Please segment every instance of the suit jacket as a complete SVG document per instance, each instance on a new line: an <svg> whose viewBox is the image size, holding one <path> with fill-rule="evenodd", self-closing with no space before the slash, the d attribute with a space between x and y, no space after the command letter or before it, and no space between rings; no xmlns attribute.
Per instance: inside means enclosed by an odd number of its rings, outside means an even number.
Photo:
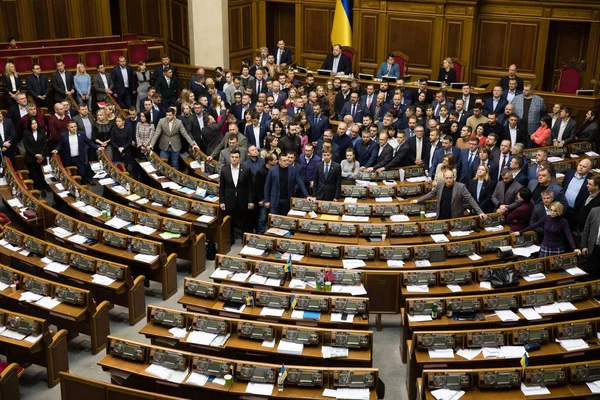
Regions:
<svg viewBox="0 0 600 400"><path fill-rule="evenodd" d="M26 83L27 81L27 89L29 93L33 96L36 101L38 96L47 96L50 89L50 85L48 79L44 74L40 74L38 82L38 80L33 73L27 77Z"/></svg>
<svg viewBox="0 0 600 400"><path fill-rule="evenodd" d="M600 148L600 142L599 144L600 134L600 124L596 121L592 121L589 125L585 126L582 130L583 124L580 128L576 135L575 141L585 141L597 144L596 145L596 149Z"/></svg>
<svg viewBox="0 0 600 400"><path fill-rule="evenodd" d="M431 147L431 143L428 138L424 136L422 140L421 158L424 164L424 169L429 169L429 162ZM409 146L409 153L412 159L416 161L416 153L417 149L416 136L412 136L412 137L405 139Z"/></svg>
<svg viewBox="0 0 600 400"><path fill-rule="evenodd" d="M490 112L495 112L496 114L500 114L504 113L504 109L508 103L507 103L506 99L503 99L501 95L499 99L499 100L495 108L494 109L493 100L493 96L491 96L484 100L484 106L482 111L483 115L487 116Z"/></svg>
<svg viewBox="0 0 600 400"><path fill-rule="evenodd" d="M351 72L352 68L351 61L349 57L342 53L339 56L338 68L337 71L332 71L335 73L341 72L348 76ZM334 57L332 53L329 53L326 58L321 67L321 69L329 70L333 70Z"/></svg>
<svg viewBox="0 0 600 400"><path fill-rule="evenodd" d="M477 199L477 180L473 179L469 181L469 192L473 198L478 204L481 209L484 213L489 213L494 211L494 205L492 202L492 195L495 189L495 182L491 180L484 181L481 189L479 199Z"/></svg>
<svg viewBox="0 0 600 400"><path fill-rule="evenodd" d="M74 89L74 85L73 76L71 72L67 70L65 70L66 89L65 87L65 83L57 70L52 75L52 87L54 91L54 97L55 101L63 101L66 97L66 91L70 91Z"/></svg>
<svg viewBox="0 0 600 400"><path fill-rule="evenodd" d="M435 150L432 163L429 168L429 177L433 179L438 164L443 162L443 158L445 154L445 150L443 148L439 148ZM461 174L461 167L462 167L458 161L460 158L461 149L453 146L451 149L451 151L454 156L455 162L456 162L457 174L460 178Z"/></svg>
<svg viewBox="0 0 600 400"><path fill-rule="evenodd" d="M508 89L504 89L501 96L507 103L508 105L508 94L509 90ZM522 90L516 89L515 92L515 96L522 94Z"/></svg>
<svg viewBox="0 0 600 400"><path fill-rule="evenodd" d="M363 115L366 115L368 112L366 108L359 102L356 105L355 114L352 120L356 123L362 123ZM341 122L343 119L346 115L351 115L352 111L352 107L353 105L351 101L347 101L344 105L338 117Z"/></svg>
<svg viewBox="0 0 600 400"><path fill-rule="evenodd" d="M408 144L405 140L396 150L394 157L392 159L385 167L386 170L390 170L396 168L413 165L415 161L411 157L410 152L410 148Z"/></svg>
<svg viewBox="0 0 600 400"><path fill-rule="evenodd" d="M574 141L577 133L577 129L576 122L573 118L569 118L566 126L563 132L562 139L566 145ZM552 141L557 140L559 135L560 127L562 120L559 123L558 119L554 126L551 130L551 137Z"/></svg>
<svg viewBox="0 0 600 400"><path fill-rule="evenodd" d="M356 159L360 165L367 168L373 166L378 154L379 144L372 140L368 141L370 142L364 147L362 140L356 143L355 143L353 147L356 155Z"/></svg>
<svg viewBox="0 0 600 400"><path fill-rule="evenodd" d="M69 140L69 132L62 132L60 135L60 139L56 147L57 152L61 155L61 159L65 165L73 165L73 160L70 147ZM97 150L99 146L94 143L86 137L85 133L78 131L76 134L78 138L79 155L79 159L83 165L87 164L88 159L87 154L87 149L90 148Z"/></svg>
<svg viewBox="0 0 600 400"><path fill-rule="evenodd" d="M518 207L520 203L517 199L517 194L523 186L518 181L513 180L508 189L506 189L506 185L503 180L499 180L492 195L491 200L495 209L496 209L501 205L507 206L509 211L512 211Z"/></svg>
<svg viewBox="0 0 600 400"><path fill-rule="evenodd" d="M367 103L368 95L364 95L360 97L360 102L365 110L365 114L367 112L372 116L374 115L376 102L376 95L377 94L373 93L370 107L367 106Z"/></svg>
<svg viewBox="0 0 600 400"><path fill-rule="evenodd" d="M182 122L176 118L173 119L172 129L169 129L169 123L166 117L158 122L154 135L148 147L153 147L158 139L160 138L159 147L162 151L167 151L170 145L173 151L178 152L181 150L181 135L191 146L194 142L185 129Z"/></svg>
<svg viewBox="0 0 600 400"><path fill-rule="evenodd" d="M105 93L107 88L113 90L114 86L111 75L107 73L105 75L106 81L109 87L105 87L104 81L99 73L94 75L92 79L93 85L96 91L96 98L98 102L104 101L106 97ZM140 106L140 109L143 109L143 102Z"/></svg>
<svg viewBox="0 0 600 400"><path fill-rule="evenodd" d="M219 198L220 204L225 204L226 211L230 211L236 209L241 210L248 209L248 204L254 202L254 188L250 169L245 167L240 164L237 185L234 183L230 166L221 168L219 184Z"/></svg>
<svg viewBox="0 0 600 400"><path fill-rule="evenodd" d="M77 130L85 133L85 127L83 123L83 117L79 114L72 119L72 120L76 122L77 126ZM95 129L95 122L91 114L88 114L87 118L91 125L92 129L91 139L94 143L95 141L96 134ZM133 133L136 130L132 130Z"/></svg>
<svg viewBox="0 0 600 400"><path fill-rule="evenodd" d="M0 148L3 147L5 141L11 141L11 147L7 150L7 154L10 158L14 153L14 149L17 143L15 141L16 134L16 130L14 125L10 119L4 118L2 123L4 130L4 139L0 138Z"/></svg>
<svg viewBox="0 0 600 400"><path fill-rule="evenodd" d="M450 100L446 99L444 102L440 103L439 102L440 107L441 105L445 105L448 107L448 111L449 113L453 111L454 110L454 106L452 102ZM439 117L439 113L438 103L437 101L434 101L431 103L434 111L434 116ZM437 111L436 113L436 109L437 107Z"/></svg>
<svg viewBox="0 0 600 400"><path fill-rule="evenodd" d="M380 66L377 73L377 78L381 79L384 76L399 78L400 76L400 71L399 66L398 64L394 62L389 69L389 73L388 70L388 65L387 61L384 61Z"/></svg>
<svg viewBox="0 0 600 400"><path fill-rule="evenodd" d="M515 175L514 179L524 187L527 187L529 179L528 181L528 179L526 170L521 170Z"/></svg>
<svg viewBox="0 0 600 400"><path fill-rule="evenodd" d="M405 95L407 102L407 104L414 104L418 102L419 93L419 89L414 89L416 90L411 90ZM426 97L425 102L431 104L433 101L433 92L430 90L426 90L425 95L426 93Z"/></svg>
<svg viewBox="0 0 600 400"><path fill-rule="evenodd" d="M254 126L255 125L251 124L246 127L244 134L248 142L248 146L253 146L251 145L257 146L258 149L262 149L264 146L264 140L267 135L268 131L267 127L259 125L259 137L260 143L256 143L254 131Z"/></svg>
<svg viewBox="0 0 600 400"><path fill-rule="evenodd" d="M258 80L257 80L252 76L249 80L249 85L248 85L252 90L252 94L251 99L252 103L256 103L256 102L258 98ZM261 83L260 93L265 93L265 95L268 91L266 79L262 78Z"/></svg>
<svg viewBox="0 0 600 400"><path fill-rule="evenodd" d="M284 48L281 56L279 61L281 65L282 64L291 65L292 63L292 57L291 50ZM273 49L272 54L275 58L275 63L277 63L277 57L279 49L278 47L277 47Z"/></svg>
<svg viewBox="0 0 600 400"><path fill-rule="evenodd" d="M350 102L351 91L344 97L343 93L340 90L340 92L336 94L334 101L334 109L335 115L339 116L341 113L344 106L347 102Z"/></svg>
<svg viewBox="0 0 600 400"><path fill-rule="evenodd" d="M159 78L163 76L164 76L164 67L162 63L158 65L157 65L155 69L154 74L155 82ZM177 76L177 67L173 65L169 64L167 67L171 68L174 77Z"/></svg>
<svg viewBox="0 0 600 400"><path fill-rule="evenodd" d="M333 201L335 199L339 199L341 194L341 167L337 162L331 161L327 177L325 177L324 171L325 165L325 161L320 161L316 167L313 188L313 195L319 200Z"/></svg>
<svg viewBox="0 0 600 400"><path fill-rule="evenodd" d="M48 154L46 133L43 129L38 129L37 136L37 140L35 140L31 131L27 130L24 133L23 138L23 142L25 149L25 153L24 158L26 163L35 163L36 159L35 154L41 154L45 158Z"/></svg>
<svg viewBox="0 0 600 400"><path fill-rule="evenodd" d="M288 97L287 93L281 90L280 90L277 96L276 100L275 97L272 91L268 91L267 94L267 98L270 94L274 96L274 107L279 108L284 104L284 102Z"/></svg>
<svg viewBox="0 0 600 400"><path fill-rule="evenodd" d="M128 88L125 87L123 76L120 70L120 66L117 65L113 68L111 76L113 84L113 90L115 94L119 97L123 97L126 92L132 93L134 86L134 75L131 66L126 65L126 70L128 78Z"/></svg>
<svg viewBox="0 0 600 400"><path fill-rule="evenodd" d="M589 194L587 187L587 180L593 178L593 174L590 173L584 178L583 183L576 198L573 209L576 210L581 210ZM575 175L576 170L569 169L566 173L564 178L562 182L562 187L565 194L571 181Z"/></svg>
<svg viewBox="0 0 600 400"><path fill-rule="evenodd" d="M168 100L174 101L177 97L177 90L183 89L182 85L174 74L169 83L167 83L166 77L163 75L156 79L155 87L157 91L161 94L163 101Z"/></svg>
<svg viewBox="0 0 600 400"><path fill-rule="evenodd" d="M467 184L475 176L471 175L471 170L469 167L469 161L470 151L467 147L467 149L461 149L460 153L460 157L459 157L457 162L457 166L460 165L461 174L459 176L459 181L464 184ZM476 151L472 160L471 165L475 164L476 161L479 162L479 156L478 151Z"/></svg>
<svg viewBox="0 0 600 400"><path fill-rule="evenodd" d="M316 117L313 113L313 115L308 116L308 121L311 126L310 134L309 138L309 142L314 142L318 140L323 137L325 130L329 129L330 126L328 118L322 114Z"/></svg>
<svg viewBox="0 0 600 400"><path fill-rule="evenodd" d="M501 86L503 90L508 90L509 86L509 81L510 79L508 75L503 77L500 80L500 86ZM517 83L517 90L521 91L522 92L524 85L524 83L522 79L517 76L513 77L516 79Z"/></svg>
<svg viewBox="0 0 600 400"><path fill-rule="evenodd" d="M600 206L600 196L596 195L586 206L585 204L585 198L583 204L582 202L582 207L577 218L577 230L580 234L584 229L586 221L591 211L595 208Z"/></svg>
<svg viewBox="0 0 600 400"><path fill-rule="evenodd" d="M234 104L231 108L231 114L232 112L238 121L243 121L244 119L242 116L242 112L243 106L240 104ZM246 113L247 112L251 112L253 111L253 107L250 103L247 107Z"/></svg>
<svg viewBox="0 0 600 400"><path fill-rule="evenodd" d="M588 248L590 253L592 252L596 244L597 236L600 226L600 207L595 207L589 214L584 227L580 242L582 248Z"/></svg>
<svg viewBox="0 0 600 400"><path fill-rule="evenodd" d="M4 116L9 119L10 119L15 127L15 128L18 126L21 119L22 118L19 109L19 105L17 104L13 104L15 105L10 106L6 115Z"/></svg>
<svg viewBox="0 0 600 400"><path fill-rule="evenodd" d="M554 201L559 201L563 206L565 210L568 208L568 204L564 195L564 191L562 187L556 183L551 183L545 190L551 190L554 194ZM528 187L533 193L539 184L537 180L532 180L528 183ZM534 199L534 204L542 203L541 196L536 202Z"/></svg>
<svg viewBox="0 0 600 400"><path fill-rule="evenodd" d="M537 129L542 116L546 115L546 105L543 99L539 96L534 94L532 99L528 117L528 123L526 129L529 134L533 134ZM514 111L522 120L523 116L523 109L524 99L523 95L518 95L513 100L514 107Z"/></svg>
<svg viewBox="0 0 600 400"><path fill-rule="evenodd" d="M537 170L539 166L537 163L531 163L533 164L529 166L527 172L527 177L528 181L536 181L537 183Z"/></svg>
<svg viewBox="0 0 600 400"><path fill-rule="evenodd" d="M264 191L264 201L269 202L270 204L270 213L275 214L279 212L280 189L279 182L279 172L281 168L278 164L270 168L265 182ZM289 170L288 173L288 194L289 198L293 197L296 191L295 188L298 187L304 197L308 197L309 194L302 180L302 178L297 168L288 165Z"/></svg>
<svg viewBox="0 0 600 400"><path fill-rule="evenodd" d="M231 151L229 147L227 147L220 151L218 159L219 164L223 168L230 165L230 155ZM240 152L240 164L242 164L246 161L247 157L247 152L246 148L240 147L238 145L238 149Z"/></svg>
<svg viewBox="0 0 600 400"><path fill-rule="evenodd" d="M372 166L374 171L375 170L384 167L392 160L393 156L393 149L391 145L387 144L386 144L381 151L381 154L379 154L379 150L377 150L375 164Z"/></svg>
<svg viewBox="0 0 600 400"><path fill-rule="evenodd" d="M452 189L451 210L452 218L457 218L464 217L464 205L466 204L478 214L483 212L475 200L471 195L465 185L459 182L455 182ZM430 192L418 199L419 203L432 199L437 199L436 210L439 219L442 194L444 185L436 185L436 187Z"/></svg>
<svg viewBox="0 0 600 400"><path fill-rule="evenodd" d="M490 176L490 180L497 181L498 175L498 164L488 160L488 172ZM478 158L477 160L474 160L471 166L470 176L471 180L474 177L481 162L482 161Z"/></svg>
<svg viewBox="0 0 600 400"><path fill-rule="evenodd" d="M500 153L499 144L501 143L499 143L491 149L490 150L489 160L499 165L499 161L501 152Z"/></svg>
<svg viewBox="0 0 600 400"><path fill-rule="evenodd" d="M521 130L520 124L517 123L516 132L517 133L516 138L516 143L525 143L526 135L522 128ZM500 137L500 141L505 140L511 140L510 129L509 125L507 123L507 125L503 127L503 131L501 136Z"/></svg>

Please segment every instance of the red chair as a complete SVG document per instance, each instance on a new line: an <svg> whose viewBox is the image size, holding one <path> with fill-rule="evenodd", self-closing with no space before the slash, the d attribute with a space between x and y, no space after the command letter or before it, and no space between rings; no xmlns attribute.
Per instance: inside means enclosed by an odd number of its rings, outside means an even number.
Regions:
<svg viewBox="0 0 600 400"><path fill-rule="evenodd" d="M133 42L128 42L128 57L130 63L137 63L141 61L144 61L148 59L148 42L144 41L137 41Z"/></svg>
<svg viewBox="0 0 600 400"><path fill-rule="evenodd" d="M559 67L554 74L555 80L554 91L561 93L566 93L575 94L577 90L581 89L581 77L582 73L585 69L585 63L578 60L572 59L567 62L563 62L559 57L558 63Z"/></svg>
<svg viewBox="0 0 600 400"><path fill-rule="evenodd" d="M124 50L111 50L113 51L108 51L108 65L117 65L119 57L124 56Z"/></svg>
<svg viewBox="0 0 600 400"><path fill-rule="evenodd" d="M463 61L457 58L452 58L452 61L453 67L456 73L456 81L458 82L462 82L463 73L463 69L465 68L466 63Z"/></svg>
<svg viewBox="0 0 600 400"><path fill-rule="evenodd" d="M102 59L102 54L99 52L88 52L86 53L85 54L85 65L88 67L94 67L103 62Z"/></svg>
<svg viewBox="0 0 600 400"><path fill-rule="evenodd" d="M16 57L13 62L15 66L16 71L21 73L31 71L33 65L33 61L32 57L28 56L26 57Z"/></svg>
<svg viewBox="0 0 600 400"><path fill-rule="evenodd" d="M74 69L80 61L79 59L79 55L77 54L63 54L61 58L66 68L70 69Z"/></svg>
<svg viewBox="0 0 600 400"><path fill-rule="evenodd" d="M343 46L342 49L342 54L343 54L349 57L351 62L351 73L353 73L355 69L354 66L354 57L356 53L356 50L351 47L347 46Z"/></svg>
<svg viewBox="0 0 600 400"><path fill-rule="evenodd" d="M42 55L44 56L39 56L38 61L38 62L40 66L43 71L52 70L56 68L56 57L53 55Z"/></svg>
<svg viewBox="0 0 600 400"><path fill-rule="evenodd" d="M408 75L408 68L409 56L400 51L391 51L394 55L394 61L399 65L400 75L404 76Z"/></svg>
<svg viewBox="0 0 600 400"><path fill-rule="evenodd" d="M122 40L125 41L134 41L138 40L138 38L137 33L128 33L122 35Z"/></svg>

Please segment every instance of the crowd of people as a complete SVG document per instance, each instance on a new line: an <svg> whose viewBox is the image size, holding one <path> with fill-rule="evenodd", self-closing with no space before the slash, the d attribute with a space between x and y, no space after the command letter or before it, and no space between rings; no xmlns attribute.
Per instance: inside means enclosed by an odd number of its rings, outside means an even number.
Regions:
<svg viewBox="0 0 600 400"><path fill-rule="evenodd" d="M287 214L292 197L334 201L341 200L341 184L353 184L359 172L380 172L415 165L422 166L433 190L415 202L438 198L437 215L439 219L461 217L467 211L485 218L488 212L504 212L515 236L531 228L541 232L543 254L553 254L570 249L600 255L598 239L600 177L591 175L591 160L584 159L560 181L545 149L538 150L534 161L522 157L525 149L547 146L563 147L571 143L585 141L597 144L600 134L596 109L589 109L581 126L576 123L570 107L554 103L549 114L544 100L534 93L532 85L522 81L513 65L488 96L476 96L468 83L462 86L460 94L450 101L444 88L432 92L425 77L413 85L403 80L391 53L378 70L382 75L397 78L393 89L388 81L363 83L334 75L347 73L347 59L337 44L322 66L333 72L332 78L320 86L310 72L301 83L293 70L291 53L281 39L275 49L261 48L258 56L243 63L239 74L217 67L211 77L200 67L185 88L177 77L177 70L166 55L151 74L142 62L135 73L123 56L109 75L101 64L92 78L80 64L73 75L59 62L50 82L35 64L25 86L13 64L7 63L2 79L6 100L11 104L6 117L0 116L0 135L3 156L23 155L37 187L45 193L41 166L50 152L59 151L70 164L77 166L85 182L93 184L87 161L94 158L96 149L105 148L114 161L139 174L131 160L153 148L178 169L180 153L199 149L221 165L221 210L234 216L242 231L265 232L268 214ZM446 59L437 78L450 85L455 78L450 59ZM127 118L116 114L113 105L103 103L108 93L128 112ZM53 114L47 120L38 107L48 107L50 87L54 93ZM92 114L92 92L100 107ZM66 99L69 94L79 103L77 109ZM579 247L572 240L572 230L578 233Z"/></svg>

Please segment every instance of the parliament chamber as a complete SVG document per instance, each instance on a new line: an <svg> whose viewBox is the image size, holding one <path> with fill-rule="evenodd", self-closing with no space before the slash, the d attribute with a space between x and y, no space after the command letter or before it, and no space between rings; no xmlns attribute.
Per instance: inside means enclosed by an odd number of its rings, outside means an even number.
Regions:
<svg viewBox="0 0 600 400"><path fill-rule="evenodd" d="M0 399L138 399L439 399L600 399L600 69L600 5L594 1L545 2L490 0L422 1L374 0L0 0L0 67ZM348 19L348 33L339 18Z"/></svg>

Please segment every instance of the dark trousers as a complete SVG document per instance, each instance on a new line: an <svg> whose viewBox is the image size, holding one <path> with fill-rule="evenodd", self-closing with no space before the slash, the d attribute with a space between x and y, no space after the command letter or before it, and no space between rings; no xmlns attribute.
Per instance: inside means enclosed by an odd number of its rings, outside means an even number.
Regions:
<svg viewBox="0 0 600 400"><path fill-rule="evenodd" d="M120 104L122 108L129 109L130 106L131 108L132 102L132 94L129 88L126 88L123 94L122 94L118 97L116 99Z"/></svg>
<svg viewBox="0 0 600 400"><path fill-rule="evenodd" d="M251 220L248 213L251 211L247 207L243 208L237 208L239 207L231 208L226 207L225 211L225 215L229 215L232 219L231 224L231 232L230 230L232 244L235 238L234 230L237 225L238 229L242 232L242 235L248 231L248 221L252 221Z"/></svg>
<svg viewBox="0 0 600 400"><path fill-rule="evenodd" d="M77 156L75 157L71 157L72 162L71 165L77 167L78 173L81 177L82 179L82 183L85 183L92 178L91 177L90 171L91 169L81 156Z"/></svg>
<svg viewBox="0 0 600 400"><path fill-rule="evenodd" d="M29 162L25 164L30 173L31 178L34 183L34 189L40 190L40 191L45 189L45 182L42 170L41 164L36 162L30 163ZM45 164L45 158L44 161Z"/></svg>
<svg viewBox="0 0 600 400"><path fill-rule="evenodd" d="M290 210L290 199L288 198L280 198L278 208L278 214L281 215L287 215Z"/></svg>
<svg viewBox="0 0 600 400"><path fill-rule="evenodd" d="M582 267L588 274L587 279L592 280L598 279L600 276L600 246L595 245L593 249L587 249L591 252L588 256L583 258L583 262Z"/></svg>

